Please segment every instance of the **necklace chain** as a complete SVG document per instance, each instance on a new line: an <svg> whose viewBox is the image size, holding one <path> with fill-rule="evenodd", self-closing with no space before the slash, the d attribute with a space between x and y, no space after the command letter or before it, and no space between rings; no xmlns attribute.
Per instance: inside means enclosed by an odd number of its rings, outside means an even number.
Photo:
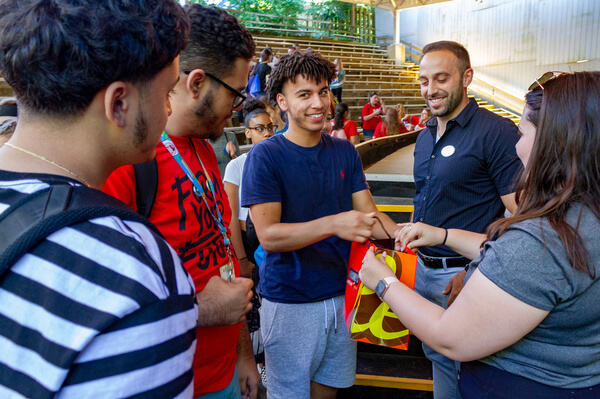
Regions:
<svg viewBox="0 0 600 399"><path fill-rule="evenodd" d="M5 146L7 146L39 159L52 165L59 168L73 176L75 179L80 181L88 187L92 187L81 177L63 166L55 162L33 152L12 144L10 143L5 143Z"/></svg>

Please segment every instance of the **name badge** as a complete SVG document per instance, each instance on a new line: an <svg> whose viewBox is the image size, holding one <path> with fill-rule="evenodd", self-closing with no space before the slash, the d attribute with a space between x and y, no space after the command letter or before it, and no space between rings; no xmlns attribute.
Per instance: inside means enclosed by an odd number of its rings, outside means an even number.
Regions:
<svg viewBox="0 0 600 399"><path fill-rule="evenodd" d="M225 280L233 283L235 279L235 274L234 265L232 261L231 260L226 264L224 265L219 268L220 273L220 277Z"/></svg>

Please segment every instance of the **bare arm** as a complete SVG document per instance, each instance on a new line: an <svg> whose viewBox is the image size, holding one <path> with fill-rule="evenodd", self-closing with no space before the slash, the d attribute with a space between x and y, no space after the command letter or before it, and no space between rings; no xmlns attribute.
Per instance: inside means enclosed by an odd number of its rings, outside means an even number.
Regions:
<svg viewBox="0 0 600 399"><path fill-rule="evenodd" d="M373 229L373 237L379 239L384 239L388 238L387 232L393 239L396 233L399 229L395 222L386 214L378 211L370 191L366 189L352 194L352 203L353 209L364 213L373 214L373 216L378 218L382 223L386 231L383 231L379 222L376 222Z"/></svg>
<svg viewBox="0 0 600 399"><path fill-rule="evenodd" d="M240 264L241 276L250 278L252 274L253 264L247 260L247 255L244 248L239 220L239 200L238 193L239 187L233 183L225 182L224 184L226 193L229 201L232 213L231 222L229 227L231 234L231 241Z"/></svg>
<svg viewBox="0 0 600 399"><path fill-rule="evenodd" d="M354 145L355 145L359 144L359 140L358 135L353 135L355 136L350 136L350 137L349 141Z"/></svg>
<svg viewBox="0 0 600 399"><path fill-rule="evenodd" d="M327 216L307 222L299 223L281 223L281 203L275 202L251 205L250 210L251 214L259 240L266 251L273 252L286 252L300 249L334 235L346 240L363 242L371 236L373 227L376 222L371 216L355 211L344 212L339 214Z"/></svg>
<svg viewBox="0 0 600 399"><path fill-rule="evenodd" d="M413 224L404 224L397 237L400 250L407 246L414 250L423 246L431 246L442 245L446 234L446 229L435 227L420 222ZM448 232L445 245L461 255L471 260L479 256L481 246L487 235L458 229L447 229Z"/></svg>
<svg viewBox="0 0 600 399"><path fill-rule="evenodd" d="M439 353L458 361L469 361L479 359L512 345L531 331L550 313L526 304L505 292L476 270L452 306L446 310L422 297L401 283L392 283L383 298L402 322L407 327L426 344ZM360 280L372 290L381 278L392 275L391 269L383 262L375 258L372 251L367 251L366 262L360 270Z"/></svg>
<svg viewBox="0 0 600 399"><path fill-rule="evenodd" d="M258 387L260 379L253 354L252 344L246 320L242 322L237 348L238 358L236 363L242 396L243 399L256 399L258 391Z"/></svg>

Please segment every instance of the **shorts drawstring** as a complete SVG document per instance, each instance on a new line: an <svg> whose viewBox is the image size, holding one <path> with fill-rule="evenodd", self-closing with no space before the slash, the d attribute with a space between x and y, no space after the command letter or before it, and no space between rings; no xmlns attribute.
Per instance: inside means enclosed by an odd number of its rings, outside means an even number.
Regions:
<svg viewBox="0 0 600 399"><path fill-rule="evenodd" d="M334 298L331 298L332 305L334 318L334 333L337 333L337 313ZM328 322L327 307L325 299L323 302L324 306L325 318L325 334L327 334L328 330Z"/></svg>

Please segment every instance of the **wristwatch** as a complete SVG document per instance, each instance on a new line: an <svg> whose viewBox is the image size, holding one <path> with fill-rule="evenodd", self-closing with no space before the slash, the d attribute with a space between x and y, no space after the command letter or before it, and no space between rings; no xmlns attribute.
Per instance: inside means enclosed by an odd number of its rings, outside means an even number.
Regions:
<svg viewBox="0 0 600 399"><path fill-rule="evenodd" d="M376 286L375 291L375 292L379 298L383 301L383 297L389 288L390 285L395 282L399 282L398 278L395 276L390 276L384 278L380 280Z"/></svg>

